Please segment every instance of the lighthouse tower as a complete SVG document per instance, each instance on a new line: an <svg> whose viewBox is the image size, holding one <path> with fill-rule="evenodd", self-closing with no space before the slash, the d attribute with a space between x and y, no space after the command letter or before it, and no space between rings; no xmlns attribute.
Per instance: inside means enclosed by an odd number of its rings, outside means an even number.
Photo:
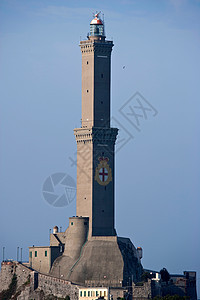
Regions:
<svg viewBox="0 0 200 300"><path fill-rule="evenodd" d="M54 260L53 264L50 271L51 276L59 277L61 273L63 278L71 281L75 283L87 286L103 286L122 287L131 277L134 282L141 280L142 268L139 253L130 240L131 239L118 237L116 233L114 221L114 163L115 145L118 129L110 127L110 89L111 67L111 53L113 45L113 41L107 41L105 35L104 24L97 13L90 24L90 33L86 40L80 42L80 46L82 55L82 121L81 128L74 129L74 132L77 144L77 211L76 216L69 218L69 226L64 233L58 233L51 235L51 245L55 246L59 241L64 250L62 254Z"/></svg>
<svg viewBox="0 0 200 300"><path fill-rule="evenodd" d="M110 127L110 89L111 67L111 53L114 42L105 40L105 34L103 21L99 18L99 14L96 14L94 19L90 22L90 33L87 40L81 41L80 45L82 56L82 127L74 130L77 143L77 216L89 217L89 236L113 236L117 234L114 227L114 147L118 129Z"/></svg>

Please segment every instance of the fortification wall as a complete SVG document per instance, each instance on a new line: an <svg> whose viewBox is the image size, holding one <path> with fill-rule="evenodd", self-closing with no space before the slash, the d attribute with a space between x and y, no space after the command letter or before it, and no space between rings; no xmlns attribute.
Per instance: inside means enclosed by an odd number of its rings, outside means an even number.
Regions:
<svg viewBox="0 0 200 300"><path fill-rule="evenodd" d="M43 290L45 294L45 295L52 294L56 296L61 298L65 298L68 294L70 296L70 300L78 300L78 287L77 285L73 285L70 281L63 280L58 278L50 277L52 276L47 276L42 274L38 274L38 289Z"/></svg>

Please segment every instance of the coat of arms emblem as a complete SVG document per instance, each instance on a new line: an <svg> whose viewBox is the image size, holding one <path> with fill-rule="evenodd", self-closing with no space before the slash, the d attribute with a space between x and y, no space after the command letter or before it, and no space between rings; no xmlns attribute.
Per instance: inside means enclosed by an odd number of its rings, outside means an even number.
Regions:
<svg viewBox="0 0 200 300"><path fill-rule="evenodd" d="M101 185L107 185L111 180L112 182L112 173L111 169L108 164L109 158L105 157L100 157L98 158L99 162L98 166L96 167L95 174L95 180Z"/></svg>

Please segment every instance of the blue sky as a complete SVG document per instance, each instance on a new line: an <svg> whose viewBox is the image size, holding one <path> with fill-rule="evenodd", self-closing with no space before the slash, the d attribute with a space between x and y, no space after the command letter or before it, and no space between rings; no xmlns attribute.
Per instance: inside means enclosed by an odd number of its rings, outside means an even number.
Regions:
<svg viewBox="0 0 200 300"><path fill-rule="evenodd" d="M42 187L45 179L53 173L62 172L69 174L76 180L76 168L71 166L70 157L75 157L76 145L72 129L80 126L81 110L81 53L78 45L80 40L86 38L93 12L100 10L104 12L107 38L115 41L112 56L112 109L113 123L121 123L120 134L123 139L123 127L134 137L116 154L116 226L118 235L131 238L136 247L141 246L144 250L143 267L158 270L165 266L170 273L181 273L185 270L196 270L200 278L200 241L199 237L200 219L199 187L200 171L199 121L200 97L199 83L200 73L200 1L196 0L148 0L90 1L46 1L0 0L0 36L1 40L0 71L0 160L1 219L0 253L2 259L2 247L6 247L6 258L16 258L16 247L22 247L24 259L28 260L28 245L49 245L48 237L49 229L56 225L66 228L68 224L68 217L75 215L75 201L66 207L56 208L44 201L42 194ZM127 119L120 114L120 109L137 90L159 113L154 117L149 117L142 123L140 132L136 131Z"/></svg>

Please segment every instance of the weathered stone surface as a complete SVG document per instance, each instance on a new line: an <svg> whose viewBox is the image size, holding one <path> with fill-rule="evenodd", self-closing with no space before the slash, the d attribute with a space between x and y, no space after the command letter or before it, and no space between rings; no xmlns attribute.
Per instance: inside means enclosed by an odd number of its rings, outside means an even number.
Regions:
<svg viewBox="0 0 200 300"><path fill-rule="evenodd" d="M30 272L31 274L31 270L22 264L21 264L17 262L2 262L1 266L0 279L0 291L8 289L14 274L15 273L17 277L17 290L22 284L26 283L29 278Z"/></svg>
<svg viewBox="0 0 200 300"><path fill-rule="evenodd" d="M4 290L8 289L9 285L11 282L13 275L15 271L15 265L11 262L7 262L9 263L2 262L1 266L0 281L0 293L3 289Z"/></svg>
<svg viewBox="0 0 200 300"><path fill-rule="evenodd" d="M17 278L17 286L16 290L14 294L17 300L27 300L31 299L40 300L53 299L56 297L65 298L68 294L71 300L78 300L78 286L73 284L68 281L42 274L38 274L38 284L36 289L34 289L33 280L33 276L35 272L23 265L17 262L3 262L0 275L0 292L8 289L11 282L14 274L16 274Z"/></svg>
<svg viewBox="0 0 200 300"><path fill-rule="evenodd" d="M151 284L151 280L146 281L148 282L141 283L141 285L137 285L133 284L132 291L133 295L133 299L141 300L144 299L151 299L152 297L152 291Z"/></svg>

